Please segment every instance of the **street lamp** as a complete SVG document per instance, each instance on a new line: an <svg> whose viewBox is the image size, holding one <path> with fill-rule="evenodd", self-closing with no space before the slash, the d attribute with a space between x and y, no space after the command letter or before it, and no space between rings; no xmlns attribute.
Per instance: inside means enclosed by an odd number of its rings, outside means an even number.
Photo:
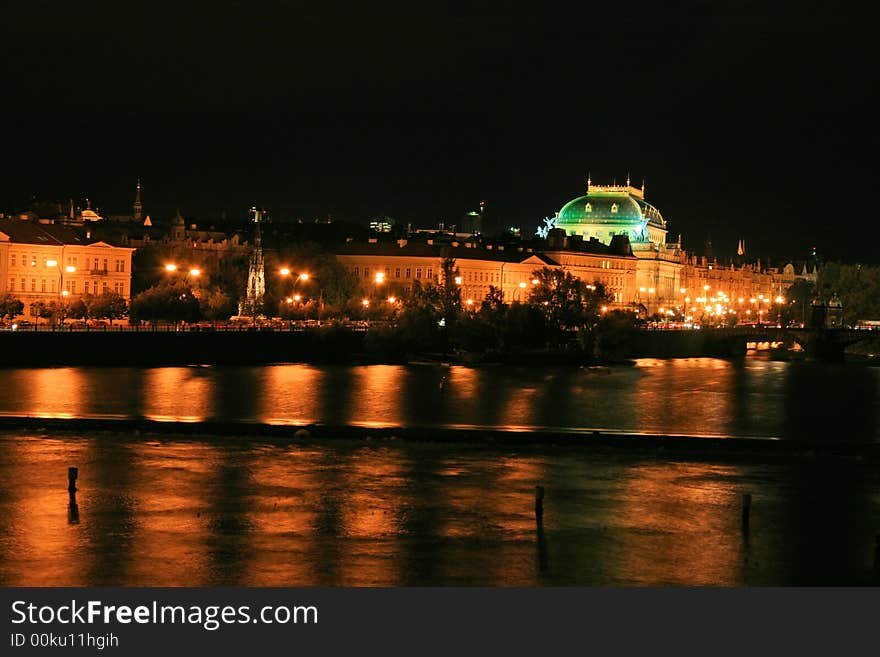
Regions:
<svg viewBox="0 0 880 657"><path fill-rule="evenodd" d="M301 281L308 281L310 277L308 273L302 272L296 276L293 282L291 293L295 293L297 284ZM287 267L281 267L277 272L283 277L287 277L291 276L291 270ZM299 294L292 294L292 299L298 302L301 298ZM291 304L291 297L287 297L286 303Z"/></svg>

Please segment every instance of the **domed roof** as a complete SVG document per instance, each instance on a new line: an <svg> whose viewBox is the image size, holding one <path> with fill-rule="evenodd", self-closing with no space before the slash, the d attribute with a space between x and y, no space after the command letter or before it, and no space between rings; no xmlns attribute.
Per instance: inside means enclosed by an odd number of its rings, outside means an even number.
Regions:
<svg viewBox="0 0 880 657"><path fill-rule="evenodd" d="M643 224L644 218L639 203L632 197L625 193L589 193L567 202L560 211L557 220L557 225L562 226L569 224L596 223L632 224Z"/></svg>
<svg viewBox="0 0 880 657"><path fill-rule="evenodd" d="M658 209L644 200L644 190L628 185L589 185L587 194L576 198L565 204L558 214L556 223L560 227L585 224L643 227L648 224L665 229L666 223Z"/></svg>

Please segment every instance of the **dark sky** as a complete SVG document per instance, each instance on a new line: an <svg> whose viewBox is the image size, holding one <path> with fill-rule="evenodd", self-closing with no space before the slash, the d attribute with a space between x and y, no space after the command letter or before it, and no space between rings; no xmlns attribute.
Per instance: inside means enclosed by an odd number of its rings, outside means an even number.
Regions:
<svg viewBox="0 0 880 657"><path fill-rule="evenodd" d="M646 178L648 196L689 248L701 251L710 234L717 253L731 253L743 237L753 253L801 256L814 244L825 257L880 262L872 233L877 182L877 48L870 17L815 1L767 8L763 2L685 4L671 2L567 9L455 8L441 3L351 7L326 3L239 2L207 5L154 2L137 5L28 2L3 12L0 102L4 127L0 207L23 208L34 193L45 199L90 198L107 214L129 211L135 177L143 178L146 210L161 217L180 207L185 215L206 218L225 210L237 216L252 204L267 206L276 217L331 216L359 220L381 213L417 223L450 222L484 199L496 219L530 229L583 190L588 170L596 183Z"/></svg>

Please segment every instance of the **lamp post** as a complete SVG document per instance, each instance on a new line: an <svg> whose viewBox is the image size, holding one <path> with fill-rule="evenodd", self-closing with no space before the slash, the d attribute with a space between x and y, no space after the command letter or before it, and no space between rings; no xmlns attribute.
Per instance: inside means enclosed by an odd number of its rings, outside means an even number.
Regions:
<svg viewBox="0 0 880 657"><path fill-rule="evenodd" d="M66 314L65 309L66 300L69 295L69 291L64 289L64 273L76 273L76 267L71 265L62 268L61 264L56 260L46 260L47 267L54 267L58 269L59 278L58 297L58 311L62 328Z"/></svg>
<svg viewBox="0 0 880 657"><path fill-rule="evenodd" d="M310 274L302 272L295 277L291 290L291 295L286 297L285 301L289 304L293 301L300 301L301 297L296 291L297 284L301 281L306 282L310 279ZM283 277L288 277L292 276L291 270L287 267L283 267L279 269L279 275Z"/></svg>

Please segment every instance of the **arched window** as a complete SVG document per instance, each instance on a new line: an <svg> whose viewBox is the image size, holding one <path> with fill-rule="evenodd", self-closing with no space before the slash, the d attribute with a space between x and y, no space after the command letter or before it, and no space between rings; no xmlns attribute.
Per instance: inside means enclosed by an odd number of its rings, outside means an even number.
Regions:
<svg viewBox="0 0 880 657"><path fill-rule="evenodd" d="M590 213L592 212L592 208L591 203L587 203L585 206L585 211L586 213Z"/></svg>
<svg viewBox="0 0 880 657"><path fill-rule="evenodd" d="M618 205L615 203L614 202L611 206L611 212L613 213L617 213L618 211Z"/></svg>

